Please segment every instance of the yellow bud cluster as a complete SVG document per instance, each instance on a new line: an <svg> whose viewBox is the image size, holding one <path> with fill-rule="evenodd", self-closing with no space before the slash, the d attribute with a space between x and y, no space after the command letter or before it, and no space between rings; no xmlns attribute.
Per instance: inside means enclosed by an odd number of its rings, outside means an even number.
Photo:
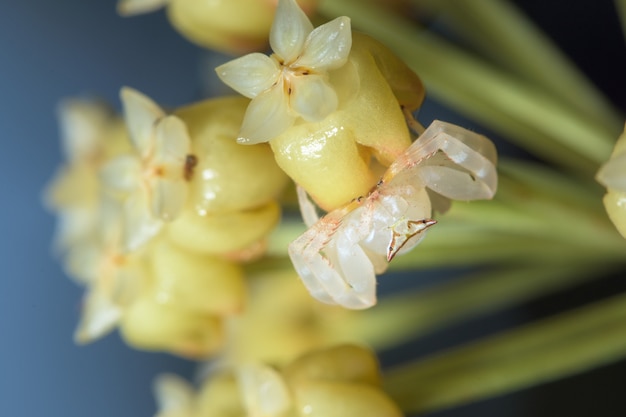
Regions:
<svg viewBox="0 0 626 417"><path fill-rule="evenodd" d="M381 388L379 367L376 357L369 349L355 345L339 345L327 349L308 352L279 370L262 364L244 365L230 371L223 371L211 376L195 395L191 386L177 377L170 375L159 377L156 386L157 401L162 405L157 417L175 415L183 417L219 417L227 415L234 417L259 416L274 417L398 417L404 415ZM172 398L184 398L184 401L167 401Z"/></svg>
<svg viewBox="0 0 626 417"><path fill-rule="evenodd" d="M48 205L61 216L58 241L62 242L67 272L87 287L82 319L76 333L78 343L94 341L119 325L122 335L129 344L142 349L167 351L191 358L201 358L213 353L223 345L225 334L224 319L241 312L245 299L244 278L240 262L256 258L263 253L265 238L280 218L280 209L275 199L286 183L286 177L276 165L269 146L239 147L234 140L248 100L236 96L209 100L180 109L175 115L167 116L148 98L133 90L123 89L126 121L130 134L125 133L124 124L119 116L99 114L105 111L93 103L72 102L62 115L65 139L70 146L67 165L52 183L47 193ZM172 202L183 208L173 216L155 217L161 207L172 206ZM149 174L155 192L146 196L144 181ZM184 187L184 194L175 190L179 183Z"/></svg>

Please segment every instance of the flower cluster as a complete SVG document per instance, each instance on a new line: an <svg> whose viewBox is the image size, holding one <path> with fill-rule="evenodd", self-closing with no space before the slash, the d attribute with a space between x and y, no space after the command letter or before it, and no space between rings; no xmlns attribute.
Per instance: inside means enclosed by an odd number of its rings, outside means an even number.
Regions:
<svg viewBox="0 0 626 417"><path fill-rule="evenodd" d="M228 0L118 0L118 12L126 16L164 8L173 27L196 44L240 56L215 68L218 77L240 95L208 99L166 111L146 95L125 86L121 91L121 115L96 100L66 100L59 112L66 161L46 191L45 202L59 216L55 247L68 274L86 289L76 342L89 343L118 327L128 345L203 361L199 390L172 374L157 379L158 417L312 417L391 416L428 412L516 389L625 357L624 294L565 315L418 360L412 366L390 370L382 377L373 349L384 349L449 322L517 303L578 282L589 272L623 267L626 238L626 130L608 156L622 121L578 78L526 23L504 2L419 3L430 13L448 13L459 25L450 32L463 35L490 59L481 60L460 52L441 37L411 26L408 1ZM416 70L423 76L432 91L544 159L576 172L575 179L540 164L508 160L499 163L494 143L480 134L440 120L422 126L415 118L426 94ZM488 270L410 294L395 294L378 301L376 278L392 265L414 269L441 266L490 266ZM603 202L614 227L601 207L592 175L607 189ZM353 31L348 11L368 35ZM558 358L558 366L541 366ZM494 42L499 29L507 35ZM542 66L530 65L540 55ZM400 58L373 33L406 59Z"/></svg>
<svg viewBox="0 0 626 417"><path fill-rule="evenodd" d="M119 326L122 336L134 348L161 350L197 360L220 354L218 365L231 367L236 371L213 375L196 398L184 382L169 376L157 383L162 416L252 415L257 416L325 416L402 415L381 388L379 368L371 351L354 345L307 353L345 341L368 340L353 311L376 305L376 274L384 273L392 259L413 249L436 222L434 212L445 213L453 200L492 199L497 188L496 149L486 137L438 120L425 129L412 117L426 94L420 78L389 49L369 36L352 32L350 18L343 16L315 28L296 0L279 0L268 37L273 54L251 53L215 68L219 78L243 96L213 98L167 112L146 95L127 87L121 89L122 118L89 102L64 107L62 120L68 145L68 163L49 189L49 204L61 217L58 241L69 273L86 286L85 305L75 339L81 343L90 342ZM221 43L227 49L248 49L256 40L223 41L240 36L209 29L209 22L238 9L253 16L257 7L270 7L262 0L247 9L241 1L194 2L185 0L122 0L120 8L126 15L167 5L170 19L181 31L201 44ZM281 217L281 192L291 178L307 231L277 254L291 258L293 269L265 256L269 247L277 255L269 236ZM328 212L321 219L317 209Z"/></svg>
<svg viewBox="0 0 626 417"><path fill-rule="evenodd" d="M233 142L248 100L232 97L209 100L179 109L175 115L167 115L152 100L135 90L123 88L121 94L128 135L124 134L123 121L90 102L75 102L62 108L62 119L68 151L68 162L49 188L48 204L60 214L60 228L57 240L62 247L68 273L87 287L82 319L76 334L77 341L85 343L100 337L119 325L125 339L134 346L146 349L166 350L188 357L204 357L224 345L224 318L242 311L245 296L243 273L240 265L263 254L265 238L279 219L280 209L275 199L284 186L286 178L273 161L271 150L265 145L251 148L239 147ZM233 156L236 163L226 161Z"/></svg>
<svg viewBox="0 0 626 417"><path fill-rule="evenodd" d="M173 375L163 375L156 380L155 390L160 410L156 417L178 416L183 417L217 417L227 415L235 417L257 416L276 417L300 417L304 416L321 417L381 416L398 417L404 415L382 390L379 366L373 353L367 349L356 345L339 345L330 348L308 352L278 370L262 363L249 363L241 365L232 370L225 370L217 373L205 381L197 394L189 383Z"/></svg>

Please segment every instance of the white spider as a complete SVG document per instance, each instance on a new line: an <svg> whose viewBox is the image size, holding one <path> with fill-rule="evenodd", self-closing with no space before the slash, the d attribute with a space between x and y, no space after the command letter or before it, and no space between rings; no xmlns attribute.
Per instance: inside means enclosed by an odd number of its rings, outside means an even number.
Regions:
<svg viewBox="0 0 626 417"><path fill-rule="evenodd" d="M496 162L496 151L492 142L485 137L448 123L435 121L419 137L387 170L378 184L367 197L359 197L346 206L330 212L320 219L313 204L304 190L298 187L298 194L302 216L309 229L289 245L289 254L296 270L312 296L325 303L336 304L353 309L364 309L376 304L376 275L384 272L393 258L410 250L422 240L428 229L436 223L432 218L433 204L438 212L447 210L451 199L460 200L491 199L495 193L497 185Z"/></svg>

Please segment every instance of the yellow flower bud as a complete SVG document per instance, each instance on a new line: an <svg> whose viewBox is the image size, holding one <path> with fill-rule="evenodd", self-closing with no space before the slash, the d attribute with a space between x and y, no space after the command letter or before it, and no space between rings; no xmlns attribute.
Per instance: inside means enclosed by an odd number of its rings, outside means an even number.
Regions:
<svg viewBox="0 0 626 417"><path fill-rule="evenodd" d="M207 417L240 416L244 417L246 414L240 393L237 381L233 373L227 372L223 372L214 375L202 386L196 398L195 409L198 416Z"/></svg>
<svg viewBox="0 0 626 417"><path fill-rule="evenodd" d="M596 177L597 180L607 188L607 193L604 197L603 202L608 215L620 234L626 238L626 125L624 132L620 135L610 158L600 169Z"/></svg>
<svg viewBox="0 0 626 417"><path fill-rule="evenodd" d="M168 351L192 359L204 358L215 352L222 346L224 335L221 320L218 316L191 311L169 303L161 303L152 296L147 294L138 299L125 311L120 324L120 330L123 337L128 344L140 349L156 351Z"/></svg>
<svg viewBox="0 0 626 417"><path fill-rule="evenodd" d="M166 351L186 357L198 359L203 358L215 352L222 346L224 337L222 326L223 316L238 313L242 308L245 290L242 271L238 265L216 257L189 252L162 238L150 246L148 255L151 268L151 281L149 286L129 305L124 309L120 325L120 330L126 341L131 345L141 349Z"/></svg>
<svg viewBox="0 0 626 417"><path fill-rule="evenodd" d="M188 39L202 46L232 54L241 54L266 48L268 39L268 33L273 20L276 4L276 0L218 0L208 1L186 0L171 0L168 10L168 16L173 26ZM298 0L299 4L311 14L318 0Z"/></svg>
<svg viewBox="0 0 626 417"><path fill-rule="evenodd" d="M245 291L245 286L243 272L237 264L212 256L193 253L178 247L164 239L154 245L150 255L154 279L152 291L153 296L158 302L174 305L180 308L210 314L225 315L237 313L242 310Z"/></svg>
<svg viewBox="0 0 626 417"><path fill-rule="evenodd" d="M375 386L380 384L379 364L371 350L355 345L340 345L328 349L315 351L303 355L288 365L283 372L286 379L290 384L297 384L308 379L332 381L356 382Z"/></svg>
<svg viewBox="0 0 626 417"><path fill-rule="evenodd" d="M209 214L201 215L193 210L185 210L177 220L171 223L167 229L170 238L179 245L191 251L207 254L227 255L249 248L266 236L280 220L280 206L275 202L271 202L262 206L253 209L216 214Z"/></svg>
<svg viewBox="0 0 626 417"><path fill-rule="evenodd" d="M621 192L609 190L603 199L603 202L608 215L621 235L626 239L626 192Z"/></svg>
<svg viewBox="0 0 626 417"><path fill-rule="evenodd" d="M358 315L353 311L320 303L310 296L293 271L272 271L268 273L251 276L249 281L250 295L245 311L241 315L231 318L229 343L223 357L226 362L235 364L252 361L284 365L312 349L316 349L339 343L359 340L358 334L354 332L354 323Z"/></svg>
<svg viewBox="0 0 626 417"><path fill-rule="evenodd" d="M308 380L293 388L298 416L317 417L399 417L403 416L402 412L380 388L360 383L352 383L333 381Z"/></svg>
<svg viewBox="0 0 626 417"><path fill-rule="evenodd" d="M317 351L312 351L290 363L284 371L258 362L236 365L233 370L221 370L212 374L203 384L199 392L194 396L189 384L172 375L159 376L156 385L156 395L160 410L156 417L176 416L221 417L225 416L238 417L260 416L275 417L356 417L369 416L399 417L403 414L381 388L377 361L372 351L358 346L345 345Z"/></svg>
<svg viewBox="0 0 626 417"><path fill-rule="evenodd" d="M201 215L208 213L219 213L251 209L264 205L275 199L285 186L288 179L276 164L271 150L266 143L247 147L236 143L237 135L242 122L244 113L249 100L241 97L224 97L203 101L177 110L175 114L181 118L186 124L192 140L192 152L197 158L197 164L194 169L190 184L190 205Z"/></svg>
<svg viewBox="0 0 626 417"><path fill-rule="evenodd" d="M330 82L335 88L339 98L338 109L319 123L298 122L270 142L278 164L293 180L304 188L320 207L329 211L345 204L354 198L368 193L379 179L384 167L390 165L412 142L401 105L408 110L414 110L420 106L424 96L424 89L418 77L404 64L381 44L363 34L353 33L352 47L347 64L331 73Z"/></svg>

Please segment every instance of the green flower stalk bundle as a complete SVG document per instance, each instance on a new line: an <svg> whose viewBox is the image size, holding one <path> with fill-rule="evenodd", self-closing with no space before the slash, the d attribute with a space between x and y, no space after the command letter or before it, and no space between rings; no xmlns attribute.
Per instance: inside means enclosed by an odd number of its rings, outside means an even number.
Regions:
<svg viewBox="0 0 626 417"><path fill-rule="evenodd" d="M591 279L598 268L623 275L626 252L626 135L617 140L623 120L600 93L508 2L399 1L392 4L374 0L266 1L120 0L119 14L132 15L165 7L172 25L191 42L237 56L215 69L218 77L240 95L210 98L167 111L145 94L127 86L120 89L121 114L94 100L70 99L60 105L59 115L66 160L46 191L46 203L59 217L55 247L68 274L87 290L75 341L88 344L118 328L126 343L137 349L166 352L193 360L209 361L198 388L174 375L162 375L154 382L159 417L250 416L401 416L453 407L557 379L626 357L625 299L620 295L381 372L376 353L472 316L501 310ZM415 117L427 92L538 156L544 163L498 157L495 145L484 135L438 119L424 127ZM387 271L414 271L453 266L469 271L444 285L378 298L376 281ZM413 7L442 16L454 31L476 47L484 56L472 55L407 18L400 10ZM535 65L534 55L541 56L543 67Z"/></svg>

